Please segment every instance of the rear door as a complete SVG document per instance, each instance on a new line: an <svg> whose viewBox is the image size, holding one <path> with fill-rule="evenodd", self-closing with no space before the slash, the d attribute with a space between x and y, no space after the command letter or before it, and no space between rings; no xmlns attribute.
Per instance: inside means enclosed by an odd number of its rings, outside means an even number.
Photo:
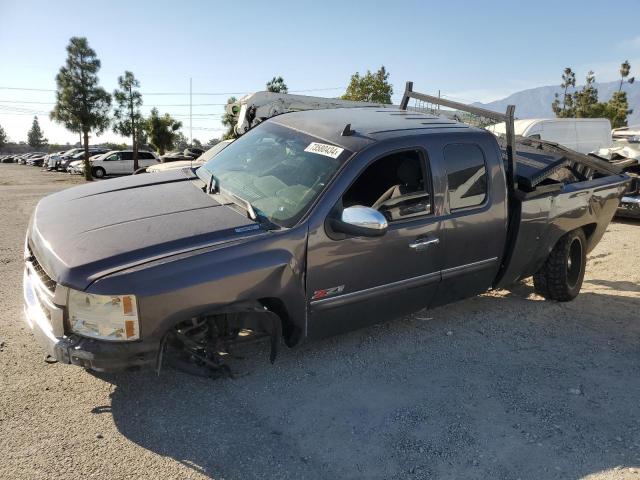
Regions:
<svg viewBox="0 0 640 480"><path fill-rule="evenodd" d="M395 152L379 155L372 159L364 151L361 159L350 161L351 171L344 172L342 176L354 179L353 183L345 185L334 201L334 209L327 217L351 205L374 206L387 190L397 184L403 185L399 195L377 207L386 216L389 223L388 231L382 237L362 237L334 234L326 221L317 221L317 227L311 227L308 242L307 271L307 293L309 304L309 337L322 337L401 316L428 306L438 287L443 249L440 212L436 203L439 196L434 195L433 174L426 149L418 144ZM419 181L411 181L411 176L421 176Z"/></svg>
<svg viewBox="0 0 640 480"><path fill-rule="evenodd" d="M498 272L506 241L507 221L506 185L501 156L494 139L482 134L468 134L442 142L439 152L445 172L446 194L444 205L445 213L442 223L443 251L442 280L433 304L438 305L458 300L484 292L491 287Z"/></svg>
<svg viewBox="0 0 640 480"><path fill-rule="evenodd" d="M133 151L124 151L120 153L120 160L118 163L118 174L125 174L125 175L133 173Z"/></svg>

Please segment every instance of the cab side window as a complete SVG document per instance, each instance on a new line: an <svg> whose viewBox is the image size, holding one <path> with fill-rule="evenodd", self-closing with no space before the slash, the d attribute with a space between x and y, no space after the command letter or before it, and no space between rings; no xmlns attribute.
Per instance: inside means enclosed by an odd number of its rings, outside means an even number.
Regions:
<svg viewBox="0 0 640 480"><path fill-rule="evenodd" d="M120 159L120 155L119 153L115 153L111 155L110 155L103 160L105 161L116 161Z"/></svg>
<svg viewBox="0 0 640 480"><path fill-rule="evenodd" d="M449 206L451 211L482 205L487 197L487 171L484 154L479 146L475 144L449 144L444 149L444 162L447 174Z"/></svg>
<svg viewBox="0 0 640 480"><path fill-rule="evenodd" d="M432 213L431 190L431 182L423 153L418 150L408 150L386 156L375 161L364 170L343 196L342 201L344 208L359 205L370 207L379 210L390 222Z"/></svg>

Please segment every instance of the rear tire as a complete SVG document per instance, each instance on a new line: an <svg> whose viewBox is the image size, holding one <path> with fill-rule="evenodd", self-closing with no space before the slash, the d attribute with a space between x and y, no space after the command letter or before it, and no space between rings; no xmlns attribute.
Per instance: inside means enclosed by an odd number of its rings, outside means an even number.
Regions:
<svg viewBox="0 0 640 480"><path fill-rule="evenodd" d="M583 229L577 229L563 236L554 247L542 268L533 276L535 292L546 298L559 301L571 301L579 294L584 278L586 263L586 251L587 243Z"/></svg>
<svg viewBox="0 0 640 480"><path fill-rule="evenodd" d="M103 178L106 174L105 170L101 167L97 167L93 169L92 173L95 178Z"/></svg>

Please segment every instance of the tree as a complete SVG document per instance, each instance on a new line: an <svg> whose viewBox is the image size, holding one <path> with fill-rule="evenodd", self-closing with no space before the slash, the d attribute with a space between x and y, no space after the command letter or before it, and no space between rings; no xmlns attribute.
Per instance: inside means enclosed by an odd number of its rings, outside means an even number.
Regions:
<svg viewBox="0 0 640 480"><path fill-rule="evenodd" d="M160 117L157 108L152 108L150 117L147 121L147 130L149 137L150 144L158 151L160 155L164 155L165 152L173 147L179 135L179 130L182 126L181 122L174 119L167 113Z"/></svg>
<svg viewBox="0 0 640 480"><path fill-rule="evenodd" d="M282 76L277 76L279 77L274 77L269 81L266 84L267 91L277 93L288 94L288 88L284 81Z"/></svg>
<svg viewBox="0 0 640 480"><path fill-rule="evenodd" d="M223 114L221 122L223 126L227 127L227 130L225 134L223 134L222 139L224 140L237 138L234 128L237 122L237 113L230 113L225 110L225 113ZM228 97L227 105L236 103L237 101L236 97Z"/></svg>
<svg viewBox="0 0 640 480"><path fill-rule="evenodd" d="M7 144L8 140L6 133L2 127L0 125L0 148L2 148Z"/></svg>
<svg viewBox="0 0 640 480"><path fill-rule="evenodd" d="M209 147L209 148L214 146L221 141L220 139L216 138L212 138L207 142L206 146Z"/></svg>
<svg viewBox="0 0 640 480"><path fill-rule="evenodd" d="M201 141L195 138L193 140L192 146L197 148L201 148L203 147Z"/></svg>
<svg viewBox="0 0 640 480"><path fill-rule="evenodd" d="M357 71L352 77L345 93L341 98L347 100L370 102L378 103L391 104L391 97L393 93L393 86L388 82L389 74L383 65L377 72L373 73L367 71L365 75L361 76Z"/></svg>
<svg viewBox="0 0 640 480"><path fill-rule="evenodd" d="M624 61L620 67L621 80L619 90L613 93L612 98L607 102L598 102L598 91L595 85L595 75L593 71L588 72L585 85L579 90L572 94L568 93L568 87L575 87L575 76L570 68L566 68L563 75L563 81L561 85L564 89L564 94L562 108L558 94L552 104L552 109L558 118L605 118L609 119L613 128L618 128L627 125L627 115L633 111L629 109L626 92L622 91L623 84L630 72L631 67L628 61ZM632 78L626 81L633 84L634 79Z"/></svg>
<svg viewBox="0 0 640 480"><path fill-rule="evenodd" d="M611 121L612 128L618 128L627 126L627 115L633 112L629 107L626 92L622 91L613 92L612 98L606 103L607 107L604 116Z"/></svg>
<svg viewBox="0 0 640 480"><path fill-rule="evenodd" d="M571 117L574 115L573 106L573 96L567 91L571 87L575 88L575 74L570 67L564 69L561 86L564 90L561 105L560 102L559 96L556 92L552 108L557 117Z"/></svg>
<svg viewBox="0 0 640 480"><path fill-rule="evenodd" d="M619 91L621 91L626 78L630 75L631 66L628 60L626 60L626 61L622 63L619 71L620 71L621 78L619 87ZM633 84L636 78L632 77L628 80L626 80L628 84Z"/></svg>
<svg viewBox="0 0 640 480"><path fill-rule="evenodd" d="M594 72L590 70L586 77L586 83L581 90L574 93L574 99L575 117L580 118L594 118L594 111L599 110L603 107L597 105L598 103L598 91L595 85L595 76Z"/></svg>
<svg viewBox="0 0 640 480"><path fill-rule="evenodd" d="M34 116L31 129L29 131L27 137L27 141L28 145L34 148L39 148L47 144L48 140L44 138L43 133L39 125L37 116Z"/></svg>
<svg viewBox="0 0 640 480"><path fill-rule="evenodd" d="M186 136L182 131L178 131L174 140L174 146L175 146L180 150L184 150L184 149L189 147L189 140Z"/></svg>
<svg viewBox="0 0 640 480"><path fill-rule="evenodd" d="M136 172L139 168L138 161L138 151L139 143L138 138L140 134L142 121L142 116L140 110L142 103L142 95L139 91L140 83L131 71L125 71L124 75L118 77L118 83L120 88L114 91L113 96L117 104L114 114L114 131L126 137L132 137L133 161L133 168Z"/></svg>
<svg viewBox="0 0 640 480"><path fill-rule="evenodd" d="M83 37L72 37L67 48L68 55L65 66L61 67L56 77L57 88L56 93L56 103L50 115L53 120L63 124L70 130L82 134L85 154L84 163L85 180L92 181L91 166L89 160L89 134L92 130L99 134L105 131L110 123L109 114L111 102L111 97L99 84L97 73L101 65L95 51L89 47L87 39Z"/></svg>

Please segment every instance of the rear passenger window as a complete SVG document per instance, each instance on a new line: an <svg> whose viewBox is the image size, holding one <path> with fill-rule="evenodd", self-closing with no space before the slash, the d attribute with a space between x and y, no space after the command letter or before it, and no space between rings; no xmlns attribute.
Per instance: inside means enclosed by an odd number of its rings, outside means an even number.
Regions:
<svg viewBox="0 0 640 480"><path fill-rule="evenodd" d="M444 157L447 174L450 211L481 205L485 201L487 193L487 181L486 166L483 152L477 144L452 144L446 146L444 150Z"/></svg>

